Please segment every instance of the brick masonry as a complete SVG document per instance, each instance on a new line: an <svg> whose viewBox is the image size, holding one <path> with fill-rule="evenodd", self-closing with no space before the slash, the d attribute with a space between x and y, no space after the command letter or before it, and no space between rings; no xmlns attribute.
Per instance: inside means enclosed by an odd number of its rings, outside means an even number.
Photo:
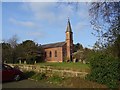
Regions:
<svg viewBox="0 0 120 90"><path fill-rule="evenodd" d="M63 60L63 55L62 48L64 47L58 47L56 48L51 48L45 49L45 53L46 53L45 57L45 61L50 62L62 62ZM51 55L50 57L50 53L51 51ZM56 55L55 57L55 53L56 51Z"/></svg>
<svg viewBox="0 0 120 90"><path fill-rule="evenodd" d="M67 59L69 59L66 61L72 61L73 47L73 34L70 23L69 18L68 21L66 32L66 39L64 44L64 42L60 43L51 44L43 45L45 48L44 47L45 53L45 61L48 62L63 62L65 57ZM55 54L56 51L56 56ZM62 45L59 45L60 44Z"/></svg>

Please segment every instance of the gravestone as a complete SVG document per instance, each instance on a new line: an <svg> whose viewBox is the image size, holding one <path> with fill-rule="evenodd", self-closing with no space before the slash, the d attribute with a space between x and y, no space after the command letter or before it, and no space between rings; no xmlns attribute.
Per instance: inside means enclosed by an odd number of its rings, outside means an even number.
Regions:
<svg viewBox="0 0 120 90"><path fill-rule="evenodd" d="M21 60L19 60L19 64L21 64Z"/></svg>

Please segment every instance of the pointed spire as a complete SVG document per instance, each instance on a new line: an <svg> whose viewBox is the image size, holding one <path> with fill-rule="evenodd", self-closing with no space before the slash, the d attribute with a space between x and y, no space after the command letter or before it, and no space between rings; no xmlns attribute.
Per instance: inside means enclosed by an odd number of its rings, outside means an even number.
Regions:
<svg viewBox="0 0 120 90"><path fill-rule="evenodd" d="M69 18L68 16L68 20L66 32L72 32L72 31Z"/></svg>

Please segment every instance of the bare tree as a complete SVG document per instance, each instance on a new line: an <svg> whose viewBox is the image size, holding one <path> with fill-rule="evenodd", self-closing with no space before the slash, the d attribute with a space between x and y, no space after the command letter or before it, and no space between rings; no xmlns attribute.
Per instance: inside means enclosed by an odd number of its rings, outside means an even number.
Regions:
<svg viewBox="0 0 120 90"><path fill-rule="evenodd" d="M11 46L13 48L15 48L17 45L18 40L18 36L17 35L13 35L12 38L9 39L8 42Z"/></svg>
<svg viewBox="0 0 120 90"><path fill-rule="evenodd" d="M99 41L101 41L100 44L104 43L102 42L107 43L114 42L116 39L120 34L120 2L92 2L90 5L89 13L91 17L91 23L94 27L94 29L97 33L98 38L99 36Z"/></svg>

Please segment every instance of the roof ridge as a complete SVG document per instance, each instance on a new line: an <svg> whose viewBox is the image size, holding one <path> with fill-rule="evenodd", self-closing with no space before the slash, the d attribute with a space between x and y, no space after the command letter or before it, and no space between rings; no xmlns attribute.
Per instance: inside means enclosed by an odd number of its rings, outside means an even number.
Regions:
<svg viewBox="0 0 120 90"><path fill-rule="evenodd" d="M58 42L54 43L56 42L45 44L44 44L41 46L51 44L61 43L66 42L64 41L62 42Z"/></svg>
<svg viewBox="0 0 120 90"><path fill-rule="evenodd" d="M53 48L57 47L61 47L67 42L63 41L65 42L59 42L47 44L42 45L43 48Z"/></svg>

